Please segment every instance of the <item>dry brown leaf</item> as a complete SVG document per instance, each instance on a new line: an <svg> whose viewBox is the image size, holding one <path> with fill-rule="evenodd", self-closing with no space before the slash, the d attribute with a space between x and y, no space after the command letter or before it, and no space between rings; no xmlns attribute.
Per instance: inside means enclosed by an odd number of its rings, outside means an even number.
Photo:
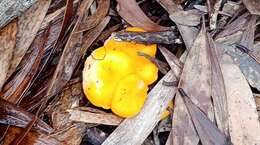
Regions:
<svg viewBox="0 0 260 145"><path fill-rule="evenodd" d="M211 65L211 89L211 94L213 102L213 105L215 113L216 122L218 126L219 129L227 136L229 135L228 124L228 115L227 100L226 91L224 86L224 82L223 75L221 70L219 60L220 62L220 55L219 48L218 50L214 41L210 35L209 34L207 35L208 39L207 40L209 44L209 50Z"/></svg>
<svg viewBox="0 0 260 145"><path fill-rule="evenodd" d="M84 0L81 4L79 8L77 13L79 17L69 37L61 57L57 66L51 82L46 96L51 97L61 91L61 90L66 84L69 81L76 66L80 57L81 57L80 52L83 39L83 33L75 33L78 29L78 27L85 13L85 11L89 9L93 0Z"/></svg>
<svg viewBox="0 0 260 145"><path fill-rule="evenodd" d="M14 48L16 43L17 26L17 22L15 19L14 21L10 23L6 26L0 31L0 68L0 93L3 85L6 80L7 75L10 64L11 59L13 51Z"/></svg>
<svg viewBox="0 0 260 145"><path fill-rule="evenodd" d="M118 12L120 16L130 24L133 26L143 28L144 30L151 31L165 31L170 29L171 28L161 26L155 23L149 19L138 5L136 1L137 0L117 0L118 4L119 4L119 8Z"/></svg>
<svg viewBox="0 0 260 145"><path fill-rule="evenodd" d="M76 122L91 123L96 124L113 125L113 126L118 125L122 122L123 119L116 116L114 114L102 112L97 112L87 109L89 110L81 110L80 108L78 109L71 109L66 111L69 112L70 116L69 119Z"/></svg>
<svg viewBox="0 0 260 145"><path fill-rule="evenodd" d="M193 123L200 138L201 143L204 145L228 145L230 144L226 137L217 127L206 115L201 109L192 102L189 96L188 97L184 90L180 88L179 91L179 92L183 99L190 115Z"/></svg>
<svg viewBox="0 0 260 145"><path fill-rule="evenodd" d="M251 14L260 15L260 1L258 0L242 0L244 4Z"/></svg>
<svg viewBox="0 0 260 145"><path fill-rule="evenodd" d="M167 106L174 96L176 91L175 87L171 86L171 87L163 85L163 81L171 82L176 80L172 71L169 71L156 85L149 93L146 101L140 113L136 116L132 118L125 119L116 129L105 141L102 145L138 145L143 143L143 142L152 131L160 119L161 114L167 107Z"/></svg>
<svg viewBox="0 0 260 145"><path fill-rule="evenodd" d="M204 25L194 42L193 46L189 52L185 62L181 77L179 81L179 87L184 89L191 98L191 99L210 119L212 122L214 119L214 114L210 96L211 96L211 71L208 50L207 36L206 31ZM173 143L176 144L192 145L198 143L199 139L193 125L187 109L180 95L178 93L175 99L175 117L173 117Z"/></svg>
<svg viewBox="0 0 260 145"><path fill-rule="evenodd" d="M98 6L98 8L97 8L95 13L94 14L90 16L85 18L87 20L83 20L79 26L79 30L77 31L86 31L91 29L95 27L104 19L107 14L110 7L110 0L97 0Z"/></svg>
<svg viewBox="0 0 260 145"><path fill-rule="evenodd" d="M228 55L224 54L221 63L221 68L223 72L224 81L226 90L228 107L229 117L229 129L232 143L235 145L256 145L260 143L260 126L256 109L256 107L252 92L245 78L241 72L238 66L236 66L232 60Z"/></svg>
<svg viewBox="0 0 260 145"><path fill-rule="evenodd" d="M29 132L28 134L20 144L21 145L61 145L63 144L54 138L47 135L35 132ZM8 136L5 137L3 141L3 145L10 145L13 140L22 132L22 129L20 128L14 127L10 127L9 132L10 132Z"/></svg>
<svg viewBox="0 0 260 145"><path fill-rule="evenodd" d="M51 0L41 0L37 2L25 12L22 16L18 18L18 26L17 41L12 58L11 63L11 65L9 69L7 77L8 77L13 73L25 54L29 47L33 41L35 37L37 32L41 26L41 24L46 14L50 4Z"/></svg>

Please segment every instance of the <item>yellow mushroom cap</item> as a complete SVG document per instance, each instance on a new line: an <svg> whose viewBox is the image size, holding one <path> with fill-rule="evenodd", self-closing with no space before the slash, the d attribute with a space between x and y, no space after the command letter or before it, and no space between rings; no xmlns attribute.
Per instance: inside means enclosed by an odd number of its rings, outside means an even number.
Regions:
<svg viewBox="0 0 260 145"><path fill-rule="evenodd" d="M147 86L145 83L138 75L134 74L130 74L122 79L123 80L120 80L116 87L114 92L113 97L111 108L114 113L122 117L131 117L136 115L141 109L144 103L147 96L148 87Z"/></svg>
<svg viewBox="0 0 260 145"><path fill-rule="evenodd" d="M147 45L130 42L121 41L117 41L111 38L105 42L104 46L101 47L92 52L91 56L88 57L85 63L83 74L83 89L85 94L90 102L96 106L101 107L105 109L110 109L116 114L122 117L131 117L137 114L141 109L144 103L147 96L148 86L150 84L157 80L158 74L158 68L151 62L147 59L142 56L138 56L138 52L142 52L154 57L156 52L156 44ZM143 31L138 28L131 28L130 31Z"/></svg>

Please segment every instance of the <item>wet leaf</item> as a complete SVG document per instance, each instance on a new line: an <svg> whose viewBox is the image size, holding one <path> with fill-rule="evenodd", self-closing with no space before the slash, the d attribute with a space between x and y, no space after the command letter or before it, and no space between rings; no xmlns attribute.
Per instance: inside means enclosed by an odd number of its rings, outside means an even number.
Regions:
<svg viewBox="0 0 260 145"><path fill-rule="evenodd" d="M163 31L168 30L171 28L161 26L155 23L149 19L138 5L136 1L137 0L126 0L128 1L122 0L117 0L118 4L119 4L119 8L118 12L120 16L130 24L135 27L139 27L145 29L143 30L152 31Z"/></svg>
<svg viewBox="0 0 260 145"><path fill-rule="evenodd" d="M14 49L14 51L11 62L11 65L8 72L8 77L13 73L25 54L28 49L33 41L35 37L37 32L39 29L44 18L46 14L51 1L52 0L42 0L37 2L25 12L22 16L18 18L18 26L17 41L16 46Z"/></svg>
<svg viewBox="0 0 260 145"><path fill-rule="evenodd" d="M10 64L11 59L16 42L17 26L17 22L15 19L14 21L10 23L0 31L0 68L0 92L2 89L2 87L7 78L7 75Z"/></svg>

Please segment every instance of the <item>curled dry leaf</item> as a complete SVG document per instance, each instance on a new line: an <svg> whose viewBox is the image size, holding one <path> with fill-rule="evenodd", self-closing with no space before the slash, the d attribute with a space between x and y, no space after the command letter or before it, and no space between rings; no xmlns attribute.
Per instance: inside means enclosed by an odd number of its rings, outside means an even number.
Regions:
<svg viewBox="0 0 260 145"><path fill-rule="evenodd" d="M260 15L260 1L258 0L242 0L244 4L251 14Z"/></svg>
<svg viewBox="0 0 260 145"><path fill-rule="evenodd" d="M222 58L221 63L221 68L223 72L224 82L227 96L227 100L229 116L229 127L231 139L232 143L236 145L255 144L259 144L260 140L260 126L256 109L256 107L252 92L245 78L241 72L238 66L235 65L235 64L229 56L225 54Z"/></svg>
<svg viewBox="0 0 260 145"><path fill-rule="evenodd" d="M97 0L98 6L98 8L97 8L95 13L92 15L85 18L79 26L79 31L78 29L79 33L81 31L86 31L91 29L95 27L104 19L107 14L110 7L110 0Z"/></svg>
<svg viewBox="0 0 260 145"><path fill-rule="evenodd" d="M14 21L10 23L0 31L0 67L0 92L2 89L2 87L7 78L6 78L10 64L11 59L13 51L14 48L16 43L17 26L17 22L15 19Z"/></svg>
<svg viewBox="0 0 260 145"><path fill-rule="evenodd" d="M139 27L145 29L143 30L152 31L165 31L170 29L171 28L161 26L155 23L149 19L138 5L136 1L137 0L126 0L128 1L122 0L117 0L118 4L119 4L119 8L118 12L120 16L130 24L135 27Z"/></svg>
<svg viewBox="0 0 260 145"><path fill-rule="evenodd" d="M175 87L164 86L163 83L162 85L163 80L170 82L176 80L172 71L169 71L156 85L149 93L146 101L140 113L136 116L132 118L125 119L116 129L105 141L102 145L133 145L142 144L145 139L151 133L153 129L159 121L162 113L167 107L167 106L174 96L176 89Z"/></svg>
<svg viewBox="0 0 260 145"><path fill-rule="evenodd" d="M0 3L0 14L1 12L0 19L0 29L12 20L19 16L27 9L37 1L38 0L23 1L25 0L2 0Z"/></svg>
<svg viewBox="0 0 260 145"><path fill-rule="evenodd" d="M46 14L51 1L52 0L41 0L37 2L25 12L22 16L18 18L18 26L17 41L12 58L11 63L11 65L8 72L8 77L13 73L25 54L29 47L33 41L35 37L37 32L39 29L44 18Z"/></svg>
<svg viewBox="0 0 260 145"><path fill-rule="evenodd" d="M32 114L27 112L21 108L14 105L2 99L0 99L0 112L1 110L0 120L1 124L12 125L12 126L23 127L23 128L28 125L28 124L32 119L35 116ZM37 131L49 134L49 133L53 132L53 129L47 124L39 119L37 119L37 123L36 124L33 128L36 132Z"/></svg>
<svg viewBox="0 0 260 145"><path fill-rule="evenodd" d="M41 35L38 35L36 39L33 42L30 49L32 51L29 55L26 60L23 61L27 62L24 65L14 77L4 86L1 97L2 98L9 101L15 104L16 104L21 100L23 96L26 92L31 84L33 78L36 73L41 61L42 57L44 53L44 47L48 37L50 28Z"/></svg>

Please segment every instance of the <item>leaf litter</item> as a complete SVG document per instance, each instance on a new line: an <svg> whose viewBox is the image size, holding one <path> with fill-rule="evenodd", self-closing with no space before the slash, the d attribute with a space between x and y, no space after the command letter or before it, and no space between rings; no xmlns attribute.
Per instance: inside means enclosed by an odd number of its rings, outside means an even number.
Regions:
<svg viewBox="0 0 260 145"><path fill-rule="evenodd" d="M1 43L0 64L1 68L0 81L0 116L1 140L3 144L102 144L127 144L132 145L149 144L216 145L224 145L233 144L237 145L252 144L259 144L260 138L259 111L259 88L260 84L259 43L259 8L258 1L210 0L205 1L195 0L186 0L174 1L168 0L136 1L110 0L106 1L98 0L45 0L36 2L19 16L7 24L0 31ZM128 41L132 43L157 44L159 50L155 58L143 53L138 54L153 62L160 69L159 78L157 82L149 86L148 97L140 113L132 118L122 119L108 111L92 106L84 95L81 86L81 73L85 58L89 56L93 50L101 46L110 35L114 36L119 41ZM174 106L166 120L161 121L160 116L172 100L174 102ZM143 28L146 32L127 32L121 30L130 26ZM168 129L159 129L163 123Z"/></svg>

